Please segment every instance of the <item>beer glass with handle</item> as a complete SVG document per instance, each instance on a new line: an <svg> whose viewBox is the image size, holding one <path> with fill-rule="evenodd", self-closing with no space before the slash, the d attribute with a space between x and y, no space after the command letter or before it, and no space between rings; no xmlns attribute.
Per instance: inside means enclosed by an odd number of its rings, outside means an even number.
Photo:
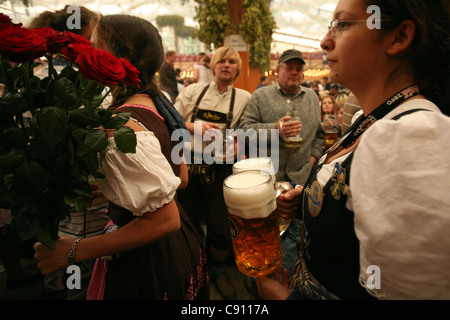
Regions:
<svg viewBox="0 0 450 320"><path fill-rule="evenodd" d="M237 267L244 274L249 276L256 277L267 275L271 273L281 265L282 255L277 208L273 183L271 176L266 174L261 174L261 170L254 170L250 171L245 171L231 175L225 179L223 189L225 202L227 207L230 228Z"/></svg>
<svg viewBox="0 0 450 320"><path fill-rule="evenodd" d="M276 193L275 197L277 197L281 194L293 188L289 183L285 182L276 182L275 170L272 162L270 157L259 157L257 158L250 158L239 161L233 164L232 170L233 174L240 172L252 170L260 170L264 174L271 174L274 185L274 188ZM280 236L284 233L290 224L293 218L286 219L279 216L279 220Z"/></svg>

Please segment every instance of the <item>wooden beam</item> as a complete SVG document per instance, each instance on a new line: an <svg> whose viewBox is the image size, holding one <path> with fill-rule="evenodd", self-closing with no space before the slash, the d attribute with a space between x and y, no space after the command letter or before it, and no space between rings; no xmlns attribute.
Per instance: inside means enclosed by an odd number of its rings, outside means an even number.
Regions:
<svg viewBox="0 0 450 320"><path fill-rule="evenodd" d="M239 52L242 62L242 67L240 75L237 79L234 86L248 91L252 93L255 89L259 83L261 74L259 68L250 68L249 61L249 53L247 47L247 51L243 51ZM228 9L233 22L239 24L242 22L242 18L244 14L243 4L242 0L228 0Z"/></svg>

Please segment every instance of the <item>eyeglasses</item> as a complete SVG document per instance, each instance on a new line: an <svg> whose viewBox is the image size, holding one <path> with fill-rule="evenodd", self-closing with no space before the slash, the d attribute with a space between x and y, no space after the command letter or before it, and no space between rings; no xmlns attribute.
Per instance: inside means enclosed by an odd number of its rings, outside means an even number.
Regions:
<svg viewBox="0 0 450 320"><path fill-rule="evenodd" d="M344 28L352 23L366 22L369 20L365 19L367 20L332 20L329 25L328 28L328 29L332 36L336 36L336 34L344 29ZM375 21L381 21L381 19L375 19Z"/></svg>

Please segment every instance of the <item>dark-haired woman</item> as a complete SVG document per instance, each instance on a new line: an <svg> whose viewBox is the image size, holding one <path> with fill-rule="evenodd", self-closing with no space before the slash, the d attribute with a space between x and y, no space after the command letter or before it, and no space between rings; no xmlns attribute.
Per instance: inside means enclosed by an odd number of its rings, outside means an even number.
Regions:
<svg viewBox="0 0 450 320"><path fill-rule="evenodd" d="M98 257L113 256L112 260L99 260L92 279L87 299L138 299L173 300L209 298L204 252L198 235L176 200L176 190L185 184L183 166L177 165L171 155L173 145L170 134L182 120L178 121L173 106L163 97L153 80L163 61L163 48L158 30L146 20L127 15L110 15L100 19L93 37L96 46L130 62L140 71L140 89L134 87L120 88L115 92L111 108L117 113L130 111L131 117L127 125L135 131L137 139L136 153L121 153L117 148L111 135L108 148L100 156L100 166L106 178L98 181L104 195L109 201L109 213L111 224L119 229L112 232L74 242L73 239L62 238L56 242L56 250L50 250L40 243L35 244L35 254L40 269L45 274L67 267L69 252L77 262Z"/></svg>
<svg viewBox="0 0 450 320"><path fill-rule="evenodd" d="M291 191L287 196L301 198L303 210L298 214L303 220L307 236L304 243L299 243L301 255L288 287L286 281L280 283L267 278L258 278L259 293L264 298L335 299L450 299L450 257L448 250L450 243L449 195L450 185L450 120L449 116L450 4L447 0L426 1L422 0L341 0L337 5L329 31L320 44L327 52L331 79L350 89L361 104L364 115L353 123L352 128L318 161L300 195L301 188ZM280 210L290 210L291 201L279 202Z"/></svg>

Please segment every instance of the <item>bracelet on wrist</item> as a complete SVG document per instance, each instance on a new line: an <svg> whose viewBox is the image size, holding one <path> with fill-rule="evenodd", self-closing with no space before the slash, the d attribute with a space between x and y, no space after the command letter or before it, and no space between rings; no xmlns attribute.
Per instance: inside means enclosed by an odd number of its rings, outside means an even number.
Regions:
<svg viewBox="0 0 450 320"><path fill-rule="evenodd" d="M76 263L76 250L78 243L81 241L82 237L78 238L73 242L71 250L70 250L68 258L69 266L71 265L75 265Z"/></svg>

